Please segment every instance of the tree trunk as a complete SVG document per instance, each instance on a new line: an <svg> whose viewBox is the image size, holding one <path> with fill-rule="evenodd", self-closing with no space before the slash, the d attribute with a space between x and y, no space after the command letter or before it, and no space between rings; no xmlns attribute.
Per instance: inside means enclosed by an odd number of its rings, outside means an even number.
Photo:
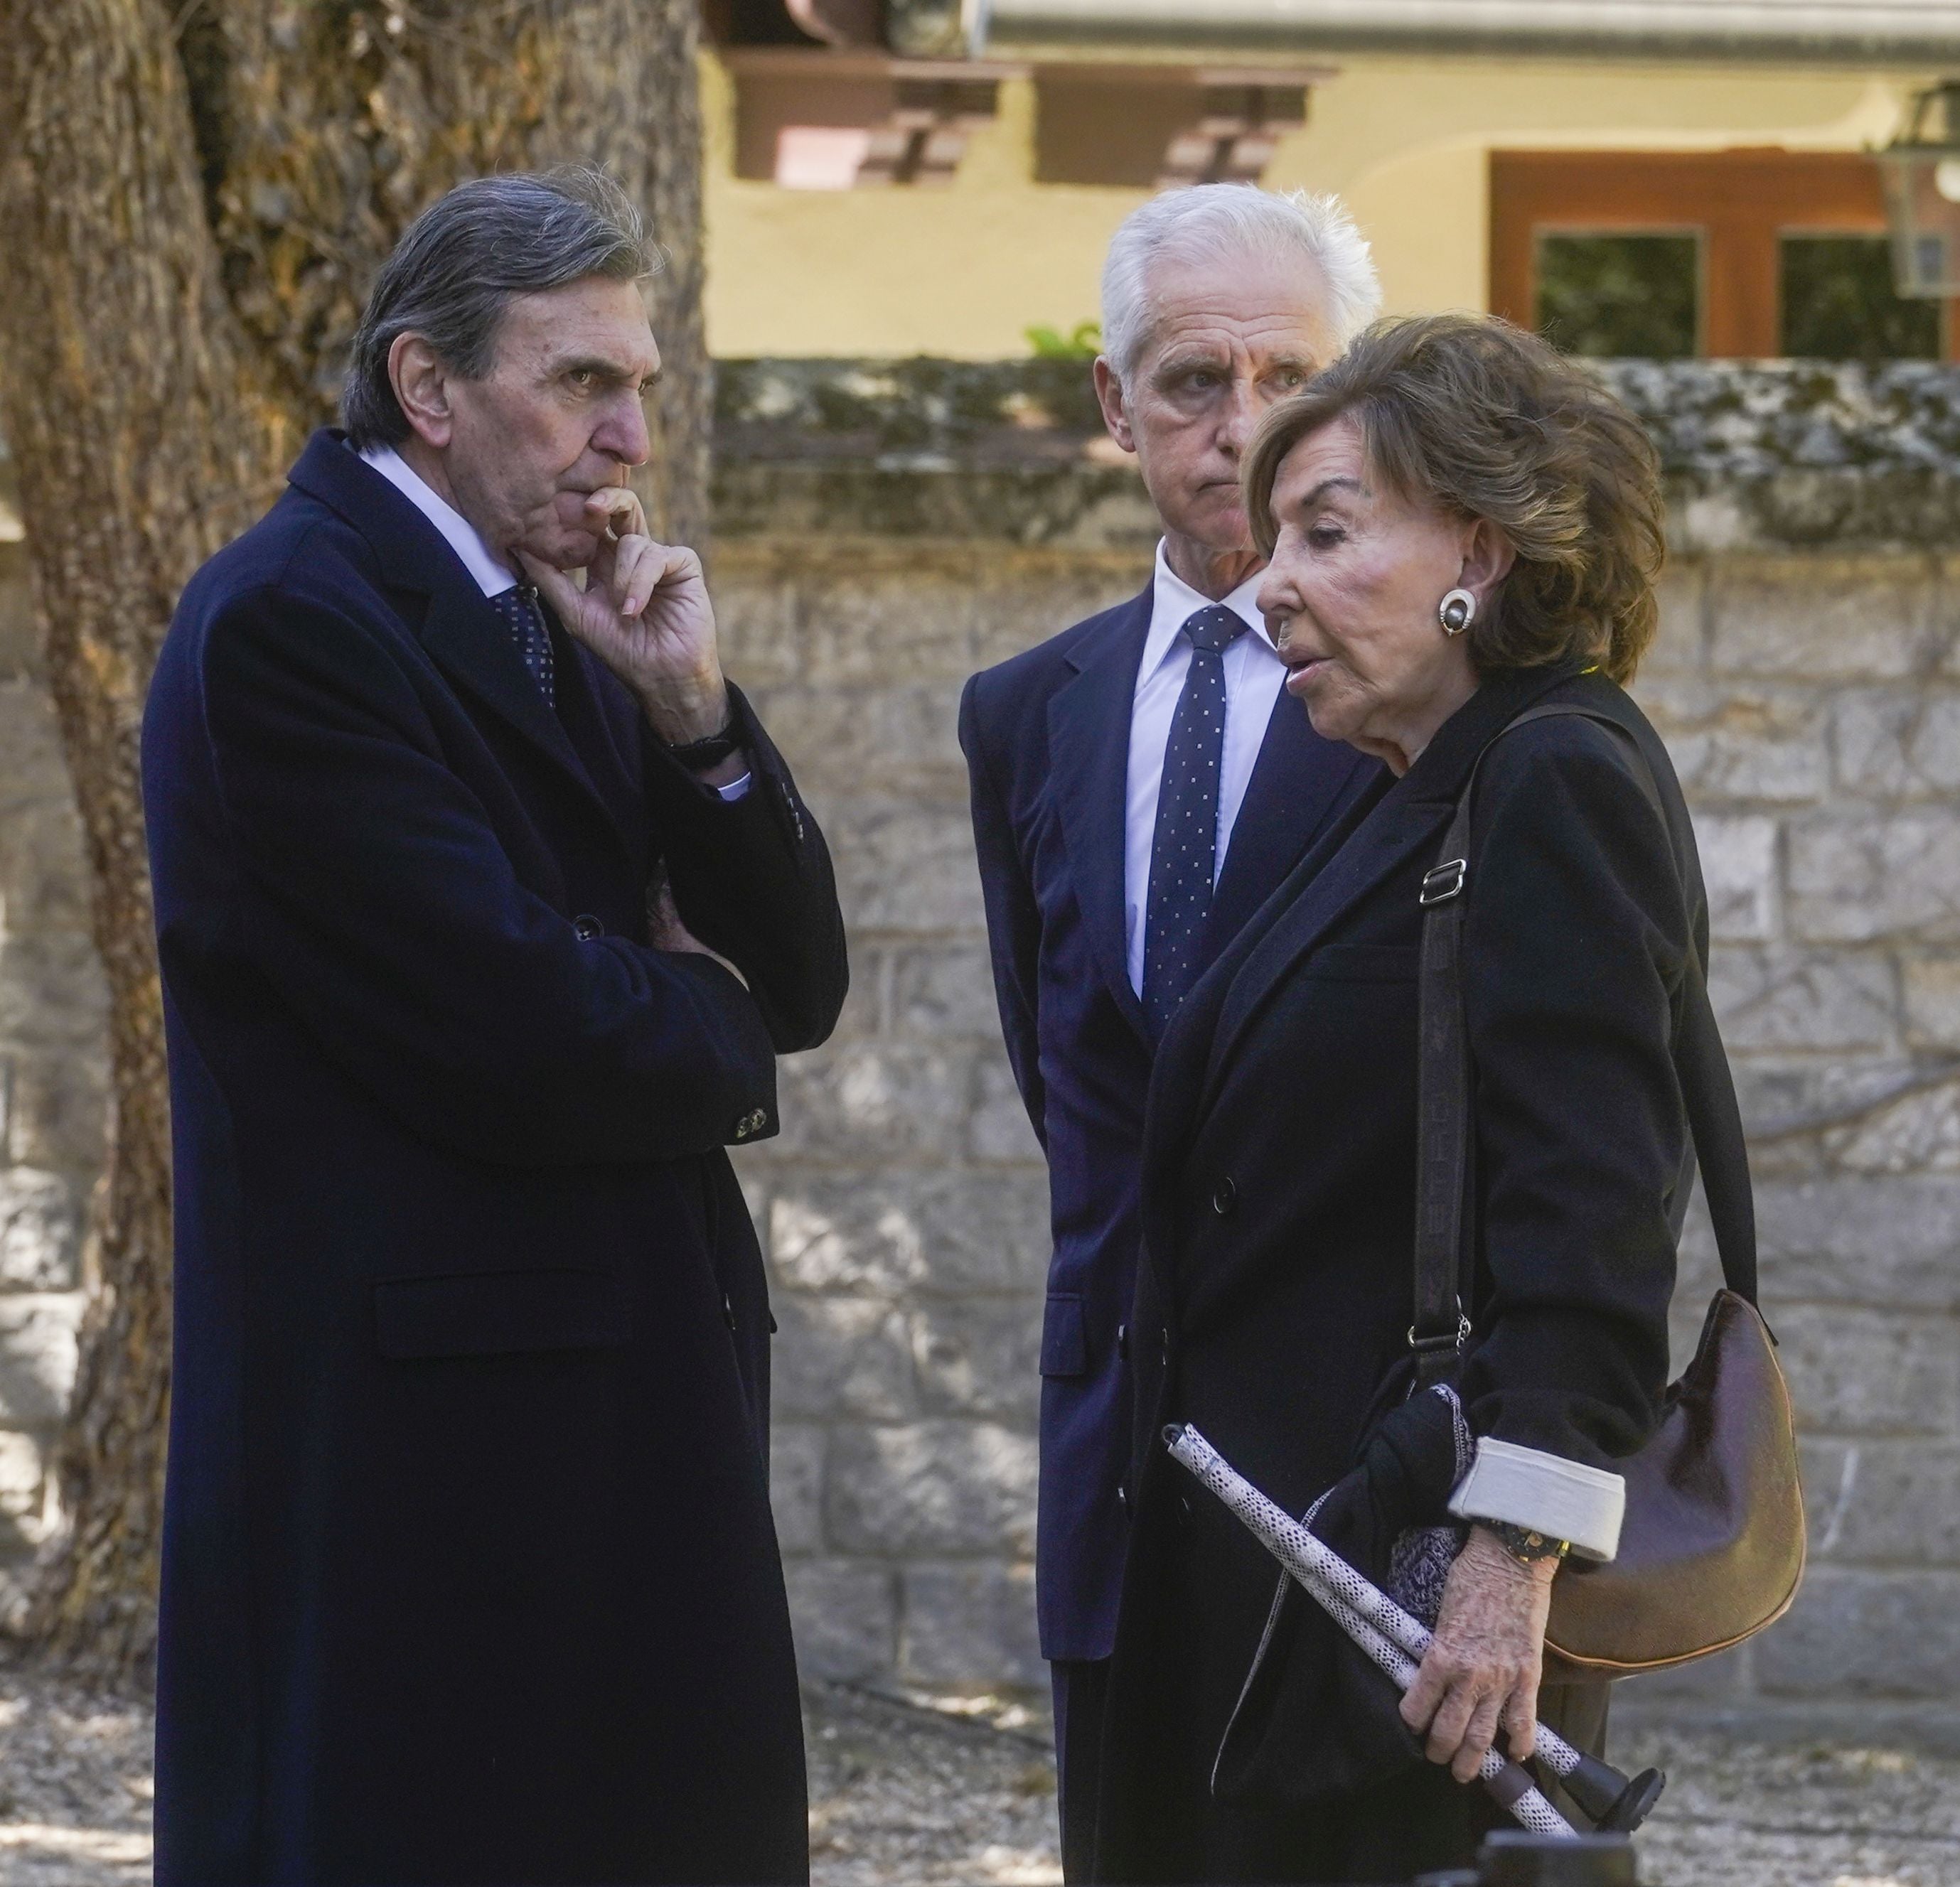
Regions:
<svg viewBox="0 0 1960 1887"><path fill-rule="evenodd" d="M418 5L299 0L0 0L0 225L9 232L10 292L0 300L0 408L18 469L46 659L88 842L93 926L110 983L112 1098L108 1168L98 1198L78 1377L56 1465L64 1520L36 1591L29 1634L98 1679L141 1679L151 1658L169 1369L169 1161L161 1016L138 794L137 730L154 655L183 581L269 502L307 429L331 419L348 342L374 272L409 219L443 189L466 176L572 160L605 164L647 209L671 263L653 287L656 326L667 364L660 406L663 447L646 495L672 535L698 542L705 526L709 372L702 332L698 116L693 0L457 0Z"/></svg>
<svg viewBox="0 0 1960 1887"><path fill-rule="evenodd" d="M204 223L184 80L155 0L72 0L11 7L0 41L0 94L14 138L0 176L0 224L10 230L10 291L0 301L5 424L17 465L46 660L88 847L93 930L110 983L112 1080L108 1167L98 1204L78 1377L56 1465L67 1525L30 1621L36 1636L110 1674L141 1668L151 1644L169 1374L170 1168L162 1025L139 799L137 746L142 701L158 646L182 583L267 497L274 446L242 409L239 350Z"/></svg>
<svg viewBox="0 0 1960 1887"><path fill-rule="evenodd" d="M666 260L651 284L652 321L663 363L657 412L659 433L643 492L655 530L706 553L709 532L708 485L712 423L712 373L702 316L705 272L699 154L702 134L695 81L699 27L695 5L671 3L648 10L638 30L644 40L631 60L620 59L617 16L601 8L586 8L562 35L562 56L539 149L558 160L598 163L619 179L644 211Z"/></svg>
<svg viewBox="0 0 1960 1887"><path fill-rule="evenodd" d="M641 206L669 262L652 283L653 320L665 364L658 414L664 441L644 482L652 517L681 542L705 538L711 378L703 331L696 8L692 0L451 0L418 5L205 0L186 39L186 62L199 77L199 135L227 284L287 408L320 422L330 417L344 354L374 269L413 214L453 183L472 175L574 162L606 167Z"/></svg>

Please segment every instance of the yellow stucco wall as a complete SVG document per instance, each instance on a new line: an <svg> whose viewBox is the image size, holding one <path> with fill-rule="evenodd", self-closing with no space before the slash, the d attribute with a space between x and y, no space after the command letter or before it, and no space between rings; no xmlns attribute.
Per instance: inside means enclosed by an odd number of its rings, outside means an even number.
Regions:
<svg viewBox="0 0 1960 1887"><path fill-rule="evenodd" d="M1142 192L1033 183L1034 86L1026 81L1003 84L998 117L975 135L949 188L796 192L733 176L734 87L724 68L710 55L702 62L707 127L708 325L716 354L1020 356L1030 325L1066 328L1096 314L1100 258L1110 233ZM1266 175L1269 186L1339 191L1373 241L1392 312L1485 305L1488 153L1501 148L1717 149L1740 145L1853 151L1892 136L1904 98L1933 76L1663 68L1510 60L1351 56L1311 98L1308 124L1282 142Z"/></svg>

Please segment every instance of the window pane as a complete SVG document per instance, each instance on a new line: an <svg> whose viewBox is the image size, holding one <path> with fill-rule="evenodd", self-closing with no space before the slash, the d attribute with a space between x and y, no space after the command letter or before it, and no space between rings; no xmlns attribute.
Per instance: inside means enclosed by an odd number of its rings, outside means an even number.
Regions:
<svg viewBox="0 0 1960 1887"><path fill-rule="evenodd" d="M1940 303L1934 300L1901 297L1894 291L1888 240L1882 236L1827 236L1797 234L1781 238L1781 352L1790 357L1874 362L1892 359L1938 359L1941 354Z"/></svg>
<svg viewBox="0 0 1960 1887"><path fill-rule="evenodd" d="M1540 233L1536 240L1537 326L1562 351L1587 357L1693 357L1698 350L1699 241L1694 234L1558 234Z"/></svg>

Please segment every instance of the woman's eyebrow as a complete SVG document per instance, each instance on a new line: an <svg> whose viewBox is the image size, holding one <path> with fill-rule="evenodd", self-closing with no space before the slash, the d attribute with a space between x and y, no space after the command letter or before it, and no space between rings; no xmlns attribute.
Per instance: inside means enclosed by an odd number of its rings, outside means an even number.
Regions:
<svg viewBox="0 0 1960 1887"><path fill-rule="evenodd" d="M1351 476L1338 475L1322 480L1300 497L1297 503L1301 509L1310 507L1332 490L1344 489L1360 494L1364 488L1360 481Z"/></svg>

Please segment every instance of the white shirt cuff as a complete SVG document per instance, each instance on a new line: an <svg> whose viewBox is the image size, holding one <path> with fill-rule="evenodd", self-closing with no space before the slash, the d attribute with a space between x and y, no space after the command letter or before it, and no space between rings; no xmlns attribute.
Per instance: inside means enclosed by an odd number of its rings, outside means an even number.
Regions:
<svg viewBox="0 0 1960 1887"><path fill-rule="evenodd" d="M1621 1476L1542 1451L1488 1437L1479 1440L1472 1469L1450 1497L1449 1510L1461 1518L1507 1522L1570 1543L1574 1553L1586 1558L1610 1561L1617 1552L1624 1507L1624 1480Z"/></svg>
<svg viewBox="0 0 1960 1887"><path fill-rule="evenodd" d="M736 780L715 786L714 789L723 801L732 803L745 797L749 791L752 777L752 773L746 772Z"/></svg>

